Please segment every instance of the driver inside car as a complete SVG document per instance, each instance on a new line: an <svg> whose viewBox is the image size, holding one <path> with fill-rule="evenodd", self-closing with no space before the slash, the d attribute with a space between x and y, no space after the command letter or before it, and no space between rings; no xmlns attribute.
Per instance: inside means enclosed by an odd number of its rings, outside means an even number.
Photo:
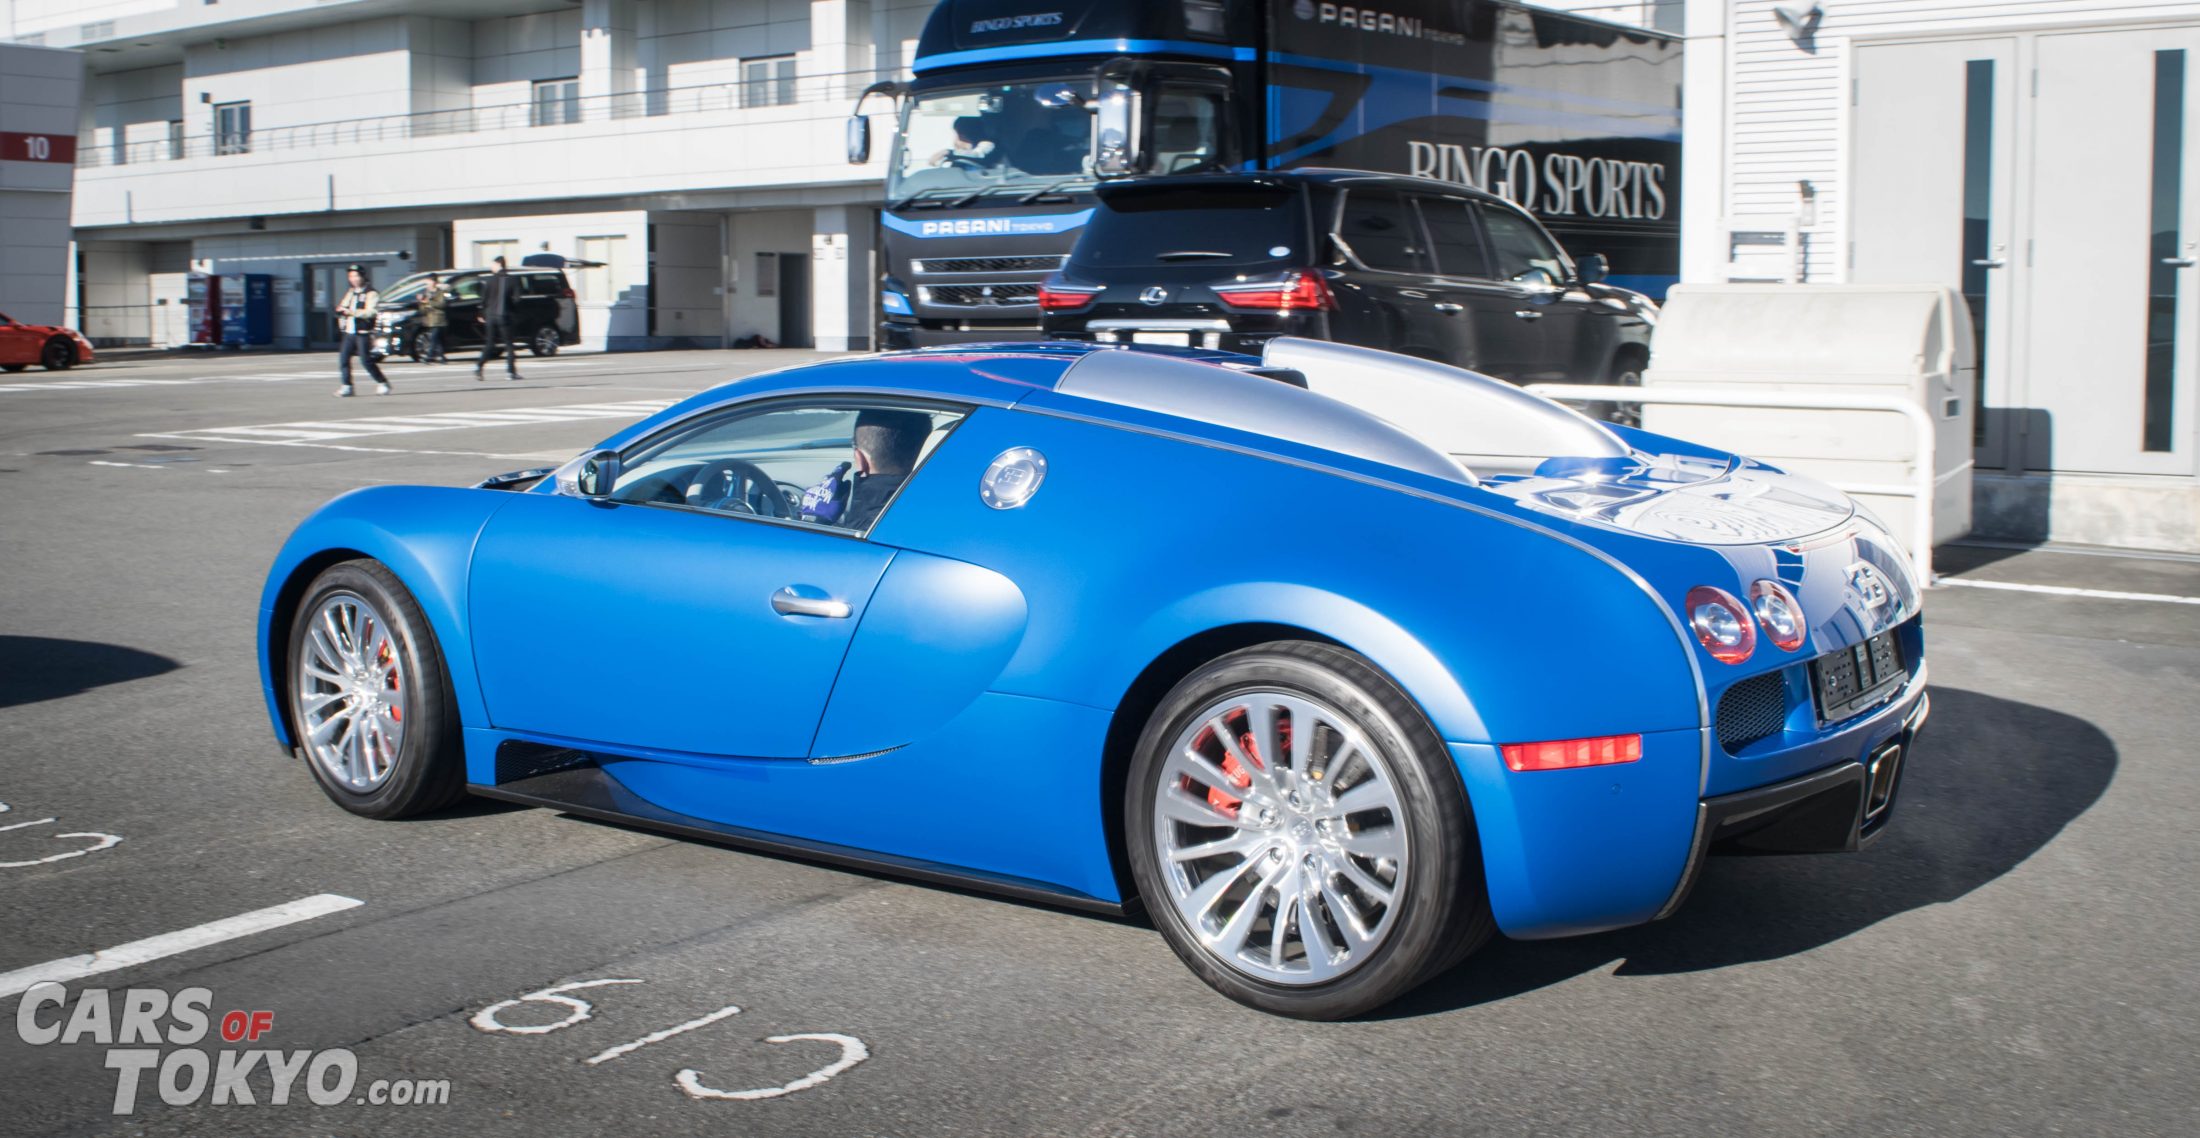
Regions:
<svg viewBox="0 0 2200 1138"><path fill-rule="evenodd" d="M803 492L799 511L803 520L855 530L867 529L913 470L932 427L931 415L920 411L873 409L858 412L852 433L853 461L838 464L818 482Z"/></svg>

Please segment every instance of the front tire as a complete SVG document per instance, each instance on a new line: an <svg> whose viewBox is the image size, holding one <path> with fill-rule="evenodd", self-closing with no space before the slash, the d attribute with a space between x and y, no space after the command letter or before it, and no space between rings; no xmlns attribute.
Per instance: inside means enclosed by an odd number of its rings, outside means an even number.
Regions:
<svg viewBox="0 0 2200 1138"><path fill-rule="evenodd" d="M290 635L286 692L294 740L316 782L333 801L354 814L381 819L411 817L446 807L464 793L464 771L458 719L448 677L433 631L411 593L379 562L363 559L333 565L312 582L294 613Z"/></svg>
<svg viewBox="0 0 2200 1138"><path fill-rule="evenodd" d="M75 345L57 336L46 343L41 354L41 364L45 369L54 371L65 370L73 366L77 359L77 351Z"/></svg>
<svg viewBox="0 0 2200 1138"><path fill-rule="evenodd" d="M1133 760L1127 789L1126 828L1133 877L1158 930L1194 973L1228 998L1271 1013L1320 1021L1354 1016L1388 1003L1478 947L1493 931L1477 842L1462 783L1440 738L1399 688L1361 656L1324 643L1275 642L1234 652L1207 663L1177 684L1149 720Z"/></svg>

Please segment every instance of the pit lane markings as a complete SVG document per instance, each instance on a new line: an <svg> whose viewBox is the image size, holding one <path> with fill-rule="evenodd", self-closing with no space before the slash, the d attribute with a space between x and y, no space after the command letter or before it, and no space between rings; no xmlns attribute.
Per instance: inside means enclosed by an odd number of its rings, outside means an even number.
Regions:
<svg viewBox="0 0 2200 1138"><path fill-rule="evenodd" d="M330 381L338 377L334 366L317 370L167 378L134 378L22 381L0 383L0 394L37 392L90 391L145 387L171 387L234 383L282 383L312 380ZM606 364L619 369L623 362L598 356L582 359L534 362L526 365L528 371L580 368L602 369ZM397 373L401 382L425 377L434 373L416 373L406 370ZM702 366L681 368L654 368L651 372L701 370Z"/></svg>
<svg viewBox="0 0 2200 1138"><path fill-rule="evenodd" d="M364 901L333 894L318 894L278 905L101 950L0 973L0 998L21 994L34 985L50 982L65 984L97 974L127 968L361 906Z"/></svg>
<svg viewBox="0 0 2200 1138"><path fill-rule="evenodd" d="M319 445L342 439L360 439L443 430L470 429L639 417L671 406L672 400L640 400L487 411L459 411L414 415L382 416L343 420L313 420L227 427L199 428L176 432L144 433L136 437L240 444Z"/></svg>
<svg viewBox="0 0 2200 1138"><path fill-rule="evenodd" d="M2200 605L2200 597L2165 594L2143 593L2021 583L1943 577L1936 580L1935 585L2035 593L2039 594L2088 598L2196 605Z"/></svg>
<svg viewBox="0 0 2200 1138"><path fill-rule="evenodd" d="M565 983L494 1003L479 1011L467 1021L475 1029L487 1034L548 1035L594 1018L594 1003L568 993L592 988L643 984L640 978L601 978ZM870 1058L868 1047L859 1037L835 1032L813 1032L767 1036L761 1042L777 1045L805 1042L831 1043L840 1049L839 1058L799 1078L778 1086L729 1091L704 1084L701 1070L683 1067L672 1080L692 1100L757 1101L785 1096L817 1087ZM608 1048L579 1062L591 1067L616 1059L651 1045L739 1015L743 1010L735 1005L727 1005L697 1017ZM554 1004L567 1009L563 1019L536 1025L506 1025L498 1014L530 1002Z"/></svg>

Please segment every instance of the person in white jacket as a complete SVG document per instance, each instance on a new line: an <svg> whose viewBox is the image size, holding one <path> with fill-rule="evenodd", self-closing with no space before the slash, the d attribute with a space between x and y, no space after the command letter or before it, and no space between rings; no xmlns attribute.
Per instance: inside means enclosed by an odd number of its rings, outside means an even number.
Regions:
<svg viewBox="0 0 2200 1138"><path fill-rule="evenodd" d="M342 336L339 357L340 385L334 393L338 397L353 396L351 360L357 354L368 374L376 381L378 395L391 394L391 387L372 354L372 340L380 294L372 287L363 265L349 265L347 276L351 287L337 307L336 311Z"/></svg>

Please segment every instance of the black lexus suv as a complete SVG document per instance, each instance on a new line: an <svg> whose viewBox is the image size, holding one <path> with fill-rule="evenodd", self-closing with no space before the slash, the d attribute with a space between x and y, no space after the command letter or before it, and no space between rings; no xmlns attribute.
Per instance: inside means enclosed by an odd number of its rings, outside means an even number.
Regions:
<svg viewBox="0 0 2200 1138"><path fill-rule="evenodd" d="M1404 352L1517 382L1637 383L1645 363L1658 307L1644 295L1604 283L1604 257L1571 258L1530 214L1503 198L1442 181L1350 171L1298 170L1227 176L1152 177L1102 183L1097 207L1063 268L1038 293L1049 338L1157 342L1259 354L1265 340L1280 335L1302 336Z"/></svg>

